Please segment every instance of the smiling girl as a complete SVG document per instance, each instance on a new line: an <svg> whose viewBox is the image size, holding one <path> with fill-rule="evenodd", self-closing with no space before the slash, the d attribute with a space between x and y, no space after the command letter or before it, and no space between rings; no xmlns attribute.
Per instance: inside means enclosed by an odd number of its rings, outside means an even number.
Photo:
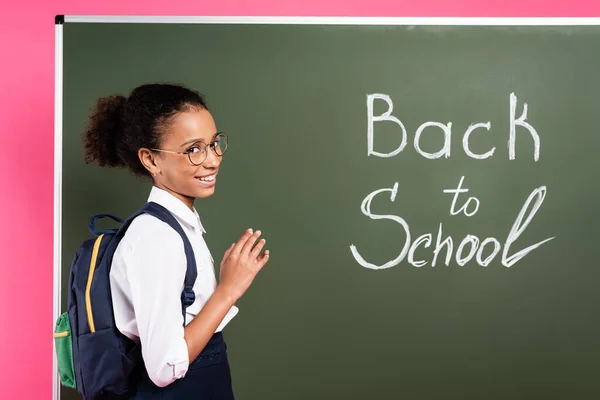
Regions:
<svg viewBox="0 0 600 400"><path fill-rule="evenodd" d="M247 230L226 251L220 265L220 280L217 284L212 258L204 238L206 232L194 206L196 198L206 198L214 193L220 165L228 145L228 136L219 130L201 94L182 86L166 84L147 84L135 88L128 96L116 95L99 99L90 116L89 124L84 136L85 160L102 166L127 168L136 175L151 177L152 185L148 199L166 208L177 219L192 245L196 261L198 274L194 286L195 302L186 309L185 321L182 313L181 296L186 270L186 259L182 240L178 233L166 223L148 214L142 214L133 221L118 246L113 258L110 279L115 321L120 333L141 344L144 370L132 399L233 399L231 377L222 330L238 312L235 303L249 287L256 275L269 260L269 251L262 251L265 243L260 231Z"/></svg>

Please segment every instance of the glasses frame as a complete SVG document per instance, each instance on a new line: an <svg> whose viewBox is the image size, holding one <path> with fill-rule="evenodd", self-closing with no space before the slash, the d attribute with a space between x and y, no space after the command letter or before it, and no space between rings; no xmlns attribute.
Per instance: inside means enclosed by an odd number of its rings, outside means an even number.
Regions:
<svg viewBox="0 0 600 400"><path fill-rule="evenodd" d="M224 132L218 132L213 136L213 140L208 144L201 141L197 142L202 144L206 147L210 147L213 151L218 157L222 157L226 152L228 148L228 135ZM196 166L200 166L205 162L208 155L208 151L205 151L205 158L201 163L197 164L192 161L190 149L183 152L169 150L163 149L151 148L148 150L159 152L171 153L172 154L187 155L189 160L192 165ZM215 141L216 143L216 137L224 134L226 141L226 146L222 154L218 154L216 150Z"/></svg>

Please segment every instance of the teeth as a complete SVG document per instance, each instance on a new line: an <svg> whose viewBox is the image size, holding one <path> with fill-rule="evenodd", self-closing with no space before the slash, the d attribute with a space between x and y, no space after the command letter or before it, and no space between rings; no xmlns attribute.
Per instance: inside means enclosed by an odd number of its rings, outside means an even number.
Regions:
<svg viewBox="0 0 600 400"><path fill-rule="evenodd" d="M202 177L198 178L199 180L204 181L213 181L215 177L214 175L209 175L211 176Z"/></svg>

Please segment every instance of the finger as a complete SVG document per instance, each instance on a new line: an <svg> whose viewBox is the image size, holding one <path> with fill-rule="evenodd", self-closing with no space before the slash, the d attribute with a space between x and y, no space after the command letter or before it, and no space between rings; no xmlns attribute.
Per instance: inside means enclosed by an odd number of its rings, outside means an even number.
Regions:
<svg viewBox="0 0 600 400"><path fill-rule="evenodd" d="M266 242L267 241L263 238L264 239L259 240L250 253L249 256L250 259L255 260L259 255Z"/></svg>
<svg viewBox="0 0 600 400"><path fill-rule="evenodd" d="M252 237L252 233L253 233L252 229L248 229L241 235L239 239L235 244L230 253L230 256L239 256L240 253L244 245L249 238Z"/></svg>
<svg viewBox="0 0 600 400"><path fill-rule="evenodd" d="M268 262L270 257L270 253L269 250L266 250L260 257L257 261L259 269L260 268L261 268Z"/></svg>
<svg viewBox="0 0 600 400"><path fill-rule="evenodd" d="M248 255L251 251L256 241L259 237L262 231L258 230L246 241L241 251L241 255Z"/></svg>
<svg viewBox="0 0 600 400"><path fill-rule="evenodd" d="M235 243L234 243L229 246L229 247L225 252L223 258L223 260L227 260L228 257L232 250L235 245Z"/></svg>

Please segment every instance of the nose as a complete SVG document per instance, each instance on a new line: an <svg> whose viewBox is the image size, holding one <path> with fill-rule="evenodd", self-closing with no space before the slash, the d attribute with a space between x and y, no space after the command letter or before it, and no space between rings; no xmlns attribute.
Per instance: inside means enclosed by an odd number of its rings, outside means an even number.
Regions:
<svg viewBox="0 0 600 400"><path fill-rule="evenodd" d="M202 163L203 167L208 169L210 168L214 168L218 167L221 161L221 157L216 154L212 148L208 147L207 148L207 155L205 160L203 164Z"/></svg>

